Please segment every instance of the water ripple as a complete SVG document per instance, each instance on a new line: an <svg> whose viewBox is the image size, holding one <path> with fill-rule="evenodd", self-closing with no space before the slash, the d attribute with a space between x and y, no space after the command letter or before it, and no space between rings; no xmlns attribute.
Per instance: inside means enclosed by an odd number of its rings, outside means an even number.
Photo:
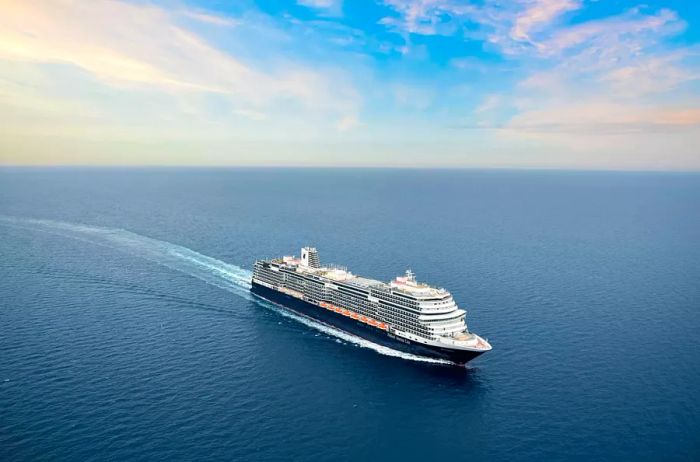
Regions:
<svg viewBox="0 0 700 462"><path fill-rule="evenodd" d="M143 236L127 230L86 225L53 220L37 219L0 215L0 223L14 227L50 233L107 247L134 255L196 278L253 302L262 307L275 310L284 316L338 339L344 340L359 347L370 349L382 355L435 364L453 365L449 361L425 357L395 350L375 343L289 310L273 302L250 293L252 273L248 270L199 253L183 246ZM92 282L104 285L113 283L94 278ZM170 296L148 292L146 294L167 298ZM66 278L76 277L67 273ZM90 282L90 278L82 278L86 282Z"/></svg>

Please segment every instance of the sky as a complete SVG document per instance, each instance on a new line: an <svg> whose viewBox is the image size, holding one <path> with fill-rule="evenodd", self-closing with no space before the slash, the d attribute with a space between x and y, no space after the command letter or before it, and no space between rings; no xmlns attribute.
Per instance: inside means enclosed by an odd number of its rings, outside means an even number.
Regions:
<svg viewBox="0 0 700 462"><path fill-rule="evenodd" d="M700 170L700 2L687 0L508 0L0 0L0 165L60 165L426 167L527 168L642 170Z"/></svg>

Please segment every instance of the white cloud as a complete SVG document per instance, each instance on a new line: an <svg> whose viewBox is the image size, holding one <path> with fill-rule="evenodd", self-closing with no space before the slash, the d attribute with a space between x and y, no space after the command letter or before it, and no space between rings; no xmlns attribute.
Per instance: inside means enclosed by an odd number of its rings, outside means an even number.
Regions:
<svg viewBox="0 0 700 462"><path fill-rule="evenodd" d="M470 5L461 5L452 0L384 0L385 4L395 10L399 16L384 17L380 22L401 32L406 33L424 35L450 34L456 31L454 19L474 10Z"/></svg>
<svg viewBox="0 0 700 462"><path fill-rule="evenodd" d="M673 39L686 25L672 10L637 8L612 17L590 20L575 17L584 0L483 0L476 3L454 0L380 0L393 12L381 22L400 36L373 36L373 30L352 29L333 18L317 19L342 11L342 1L302 0L298 3L317 11L313 22L287 16L274 18L252 10L239 17L218 16L202 10L164 9L151 2L58 0L0 0L0 140L11 139L24 153L35 139L44 138L39 149L50 154L54 138L90 143L64 142L64 151L80 150L87 156L101 141L114 154L120 141L167 153L158 143L187 152L228 152L233 144L254 163L263 158L260 146L276 146L273 151L307 156L305 146L322 160L331 141L365 140L368 146L385 146L389 152L417 140L439 140L457 163L464 149L490 145L515 154L530 142L565 156L594 146L598 155L627 151L628 158L639 152L651 159L663 139L678 147L686 161L700 139L699 51ZM453 59L429 80L403 80L371 68L375 51L406 52L398 69L412 69L430 61L432 42L414 36L437 34L482 41L487 50L504 56L498 63L473 56ZM474 131L435 132L457 118ZM358 118L363 98L373 106L363 111L374 123L363 124ZM273 162L295 163L278 156ZM485 149L484 158L495 152Z"/></svg>
<svg viewBox="0 0 700 462"><path fill-rule="evenodd" d="M668 92L687 82L700 79L700 70L683 65L683 60L688 55L688 51L680 51L648 56L644 55L639 58L612 68L601 73L600 81L607 84L620 96L634 98L642 96Z"/></svg>
<svg viewBox="0 0 700 462"><path fill-rule="evenodd" d="M482 102L472 111L476 114L488 113L493 111L503 104L504 100L503 95L499 94L492 94L486 96Z"/></svg>
<svg viewBox="0 0 700 462"><path fill-rule="evenodd" d="M238 20L231 18L222 16L218 16L199 11L184 10L180 13L185 16L200 22L217 26L230 27L236 26L240 24Z"/></svg>
<svg viewBox="0 0 700 462"><path fill-rule="evenodd" d="M533 39L532 34L546 29L563 14L580 9L582 5L581 0L517 0L506 2L495 0L487 0L481 4L454 0L384 0L384 4L396 11L397 15L383 18L380 22L404 33L426 35L452 35L458 33L465 33L465 26L478 24L482 29L482 37L506 50L516 46L518 42L529 42Z"/></svg>
<svg viewBox="0 0 700 462"><path fill-rule="evenodd" d="M511 39L525 41L531 41L531 33L549 25L554 20L566 12L578 10L582 5L580 0L534 0L526 3L525 9L517 14L510 32Z"/></svg>
<svg viewBox="0 0 700 462"><path fill-rule="evenodd" d="M641 48L657 42L663 37L681 32L685 26L676 13L665 8L654 14L643 14L636 8L624 14L597 20L592 20L576 25L562 28L551 31L548 37L539 41L536 48L544 55L555 55L582 45L594 43L600 46L625 46L624 52L633 54L638 53Z"/></svg>
<svg viewBox="0 0 700 462"><path fill-rule="evenodd" d="M358 98L354 90L341 80L299 64L289 62L263 70L258 69L215 47L196 34L180 25L181 16L213 24L230 26L234 24L232 19L195 12L170 12L155 6L112 1L44 0L40 2L28 2L20 0L3 0L3 13L0 17L0 60L36 63L63 63L81 69L107 85L122 90L141 88L181 95L204 93L219 95L237 106L254 112L290 101L308 110L342 117L355 112Z"/></svg>
<svg viewBox="0 0 700 462"><path fill-rule="evenodd" d="M339 15L342 11L343 0L297 0L297 3L300 5L318 10L331 15Z"/></svg>
<svg viewBox="0 0 700 462"><path fill-rule="evenodd" d="M563 153L595 148L610 155L631 155L635 151L648 157L665 141L680 148L679 155L687 160L689 146L700 141L700 102L695 85L700 78L699 52L697 48L668 40L684 31L685 24L674 11L663 9L635 8L617 15L566 24L567 14L573 14L583 7L582 0L522 0L510 2L486 0L478 5L449 0L384 0L398 14L382 21L408 38L408 34L437 34L483 40L505 56L510 67L523 75L516 87L499 89L498 93L481 97L481 102L474 105L463 127L472 129L497 130L494 135L515 142L549 143ZM452 66L465 72L478 70L485 64L472 58L452 60ZM502 64L491 65L492 74Z"/></svg>
<svg viewBox="0 0 700 462"><path fill-rule="evenodd" d="M336 6L340 2L337 0L298 0L299 5L307 6L315 8L331 8Z"/></svg>

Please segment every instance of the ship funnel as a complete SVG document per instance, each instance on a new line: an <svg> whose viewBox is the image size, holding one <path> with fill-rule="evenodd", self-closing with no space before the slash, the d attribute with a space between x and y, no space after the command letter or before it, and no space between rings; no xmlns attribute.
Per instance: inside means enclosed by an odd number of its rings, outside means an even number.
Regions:
<svg viewBox="0 0 700 462"><path fill-rule="evenodd" d="M312 268L320 268L320 262L318 254L316 248L310 247L303 247L301 250L301 265L306 266Z"/></svg>

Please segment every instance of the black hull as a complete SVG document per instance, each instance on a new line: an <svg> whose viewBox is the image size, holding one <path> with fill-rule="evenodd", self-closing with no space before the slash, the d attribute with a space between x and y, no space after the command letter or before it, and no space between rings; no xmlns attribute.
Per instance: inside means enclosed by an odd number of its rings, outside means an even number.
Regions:
<svg viewBox="0 0 700 462"><path fill-rule="evenodd" d="M458 364L464 364L483 353L481 352L458 350L430 346L414 342L407 339L394 337L389 333L361 322L283 293L268 288L253 282L251 292L261 297L322 322L376 343L396 350L420 356L446 360Z"/></svg>

